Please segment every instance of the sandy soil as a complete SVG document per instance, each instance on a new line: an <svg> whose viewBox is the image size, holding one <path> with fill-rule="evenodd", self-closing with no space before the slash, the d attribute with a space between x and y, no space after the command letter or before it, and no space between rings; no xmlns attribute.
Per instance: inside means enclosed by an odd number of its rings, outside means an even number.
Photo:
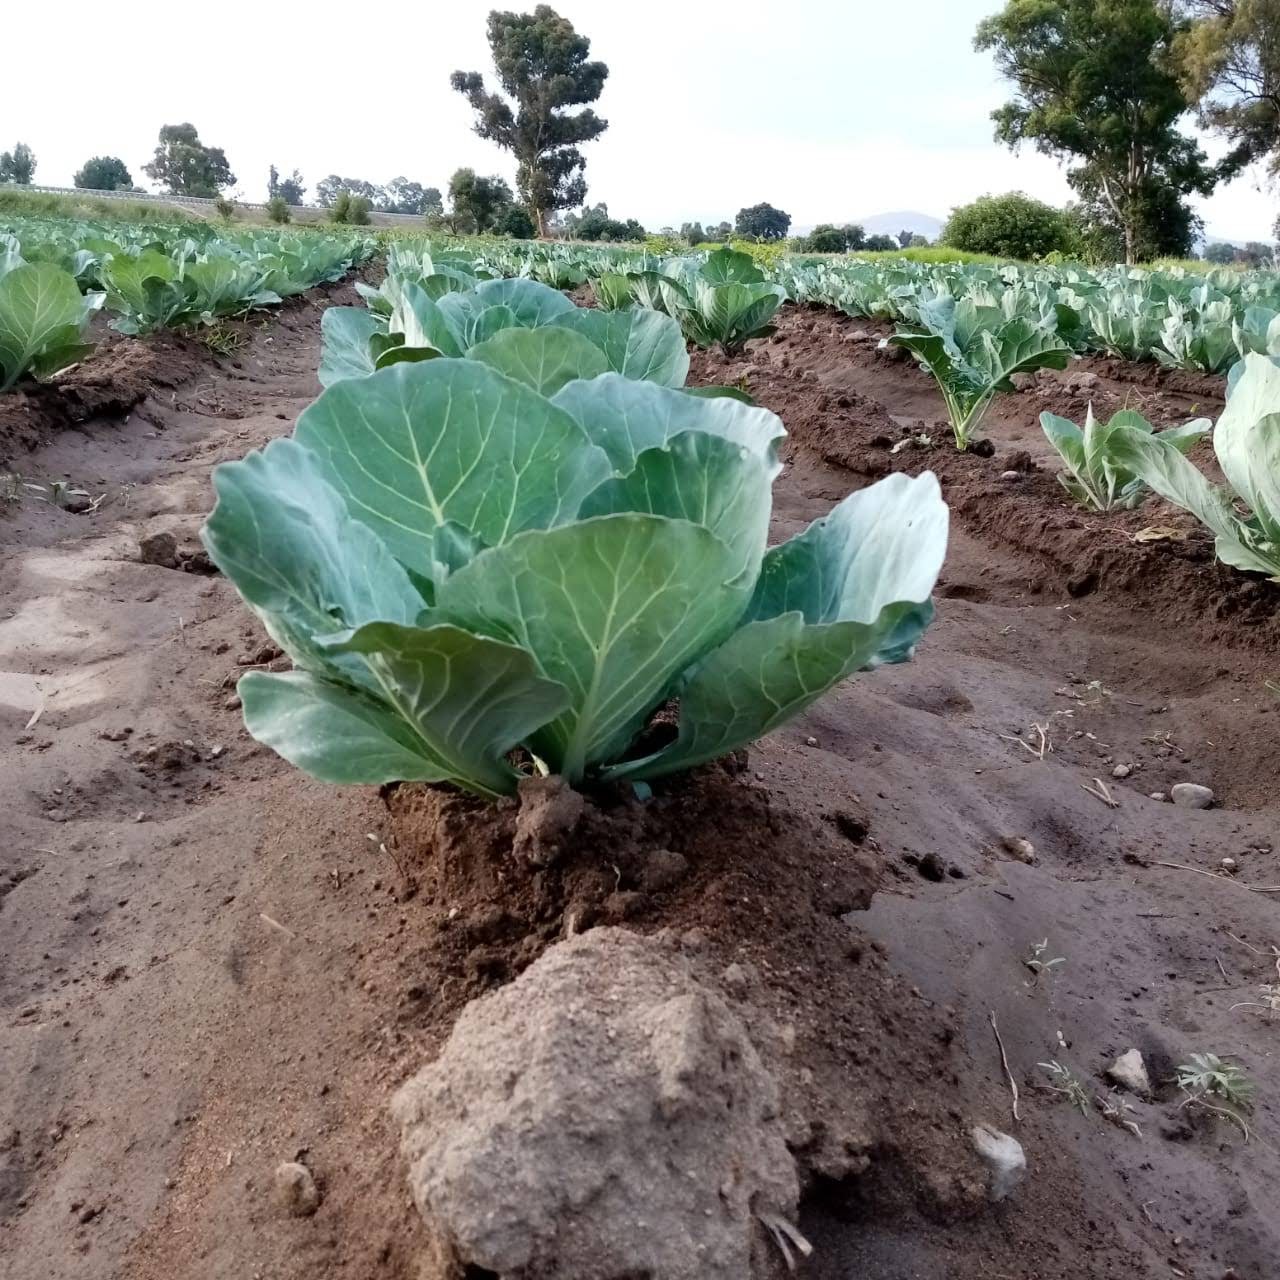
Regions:
<svg viewBox="0 0 1280 1280"><path fill-rule="evenodd" d="M806 1275L894 1280L1108 1280L1116 1276L1270 1279L1279 1242L1270 1203L1277 1182L1275 1024L1244 1007L1276 973L1275 897L1249 890L1276 886L1278 700L1262 683L1280 672L1275 590L1218 571L1198 537L1134 547L1131 524L1084 519L1066 508L1046 474L1035 418L1042 407L1077 413L1066 386L1002 397L992 414L993 460L889 448L942 410L925 377L848 335L868 325L791 309L778 335L735 361L696 358L699 379L747 383L793 430L792 462L775 489L776 537L787 536L886 467L931 465L946 477L955 527L935 624L913 663L851 682L752 753L744 771L662 801L704 818L684 823L690 879L669 894L600 885L599 912L639 928L697 928L719 959L751 961L762 978L754 995L822 1055L820 1087L842 1090L862 1172L816 1182L802 1225L818 1246ZM33 483L67 477L104 501L80 516L25 498L0 512L0 807L9 817L0 870L0 1260L23 1280L412 1277L419 1242L384 1105L393 1088L437 1048L463 1001L515 973L554 938L577 894L515 895L481 875L446 875L431 850L380 847L406 828L404 798L314 785L250 741L241 727L232 685L241 670L279 659L221 578L139 562L138 539L168 529L187 550L209 505L211 465L284 432L314 394L321 296L254 327L232 360L202 359L120 417L91 416L9 462ZM988 1209L930 1176L959 1168L966 1126L981 1118L1020 1137L1032 1171L1014 1201ZM1136 1045L1158 1083L1153 1100L1126 1099L1142 1137L1045 1091L1044 1061L1064 1062L1101 1098L1106 1064ZM1229 1121L1185 1107L1168 1077L1195 1050L1233 1056L1259 1086L1247 1141ZM1092 361L1093 395L1141 405L1163 422L1210 403L1205 389ZM313 1219L282 1219L267 1195L276 1163L301 1156L317 1173L325 1198ZM1149 798L1183 779L1213 786L1220 806L1200 813ZM1017 1122L989 1018L994 1013L1021 1097ZM1011 858L1002 837L1032 841L1033 865ZM1038 976L1024 964L1041 942L1055 966ZM821 874L805 848L848 870ZM1116 808L1085 789L1101 778ZM1000 481L1012 460L1025 479Z"/></svg>

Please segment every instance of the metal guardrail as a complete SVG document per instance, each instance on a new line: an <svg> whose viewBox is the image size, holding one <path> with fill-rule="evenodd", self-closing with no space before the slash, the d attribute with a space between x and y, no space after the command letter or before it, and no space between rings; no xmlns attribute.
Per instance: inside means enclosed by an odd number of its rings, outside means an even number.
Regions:
<svg viewBox="0 0 1280 1280"><path fill-rule="evenodd" d="M185 206L212 210L216 199L130 190L105 190L24 184L22 190L53 195L146 202L165 205ZM422 222L422 215L370 211L371 219L384 219L392 224L401 223L408 224ZM325 211L321 206L289 206L292 211L323 217ZM241 200L234 200L238 208L265 212L267 204Z"/></svg>

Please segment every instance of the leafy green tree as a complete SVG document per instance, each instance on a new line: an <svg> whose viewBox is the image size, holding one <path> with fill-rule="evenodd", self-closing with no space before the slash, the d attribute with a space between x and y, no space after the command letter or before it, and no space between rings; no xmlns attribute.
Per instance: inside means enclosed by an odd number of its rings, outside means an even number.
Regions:
<svg viewBox="0 0 1280 1280"><path fill-rule="evenodd" d="M132 176L122 160L113 156L95 156L86 161L73 177L73 185L78 188L105 191L127 190L133 187Z"/></svg>
<svg viewBox="0 0 1280 1280"><path fill-rule="evenodd" d="M1219 242L1207 246L1204 255L1206 261L1219 265L1227 265L1235 262L1236 251L1234 246L1225 242Z"/></svg>
<svg viewBox="0 0 1280 1280"><path fill-rule="evenodd" d="M867 251L892 251L900 247L894 237L884 234L876 234L867 238L863 246Z"/></svg>
<svg viewBox="0 0 1280 1280"><path fill-rule="evenodd" d="M930 243L926 236L918 233L914 233L906 247L913 248L921 248L928 247Z"/></svg>
<svg viewBox="0 0 1280 1280"><path fill-rule="evenodd" d="M914 233L905 229L901 229L896 236L900 247L905 248L909 247L914 236Z"/></svg>
<svg viewBox="0 0 1280 1280"><path fill-rule="evenodd" d="M735 229L738 235L760 241L776 241L786 237L791 223L790 215L766 203L761 203L756 205L739 210L735 222Z"/></svg>
<svg viewBox="0 0 1280 1280"><path fill-rule="evenodd" d="M381 205L386 200L386 194L383 188L363 180L341 177L335 174L330 174L316 185L317 202L324 208L332 208L341 192L345 190L351 196L357 196L365 200L370 208Z"/></svg>
<svg viewBox="0 0 1280 1280"><path fill-rule="evenodd" d="M593 208L588 208L576 222L571 232L575 238L588 241L639 241L644 239L646 231L634 218L623 221L609 217L607 204L601 203Z"/></svg>
<svg viewBox="0 0 1280 1280"><path fill-rule="evenodd" d="M1185 90L1198 105L1199 123L1224 135L1233 147L1222 167L1232 173L1257 160L1265 161L1273 178L1280 179L1280 0L1176 0L1176 12L1190 24L1175 37L1174 50Z"/></svg>
<svg viewBox="0 0 1280 1280"><path fill-rule="evenodd" d="M732 225L726 220L706 228L707 241L719 243L726 243L731 239L733 232Z"/></svg>
<svg viewBox="0 0 1280 1280"><path fill-rule="evenodd" d="M806 237L802 238L798 246L801 252L833 254L845 252L845 239L841 230L832 224L820 224Z"/></svg>
<svg viewBox="0 0 1280 1280"><path fill-rule="evenodd" d="M291 212L288 202L279 193L269 197L266 207L267 214L272 223L286 224L291 221Z"/></svg>
<svg viewBox="0 0 1280 1280"><path fill-rule="evenodd" d="M1203 232L1203 221L1173 186L1149 184L1140 189L1134 208L1136 231L1132 251L1136 261L1146 261L1162 257L1186 258L1191 256ZM1096 176L1085 171L1076 184L1080 197L1077 207L1080 230L1089 260L1099 263L1112 263L1125 259L1130 247Z"/></svg>
<svg viewBox="0 0 1280 1280"><path fill-rule="evenodd" d="M475 133L514 153L517 163L517 187L522 201L533 214L540 236L546 234L548 215L556 210L581 206L586 198L585 160L578 146L599 136L608 124L586 105L599 99L609 69L603 62L587 60L591 42L549 6L540 3L531 15L492 10L488 18L488 38L502 94L488 92L481 73L456 71L451 77L451 86L466 97L476 113ZM566 109L581 106L585 109L571 113Z"/></svg>
<svg viewBox="0 0 1280 1280"><path fill-rule="evenodd" d="M290 177L281 179L274 163L269 169L268 194L268 202L278 197L288 206L302 205L305 192L305 185L301 174L296 168Z"/></svg>
<svg viewBox="0 0 1280 1280"><path fill-rule="evenodd" d="M494 228L498 234L509 236L514 239L530 240L537 235L537 229L528 211L521 205L513 203L506 208L498 218Z"/></svg>
<svg viewBox="0 0 1280 1280"><path fill-rule="evenodd" d="M422 215L428 212L427 205L427 190L419 183L410 181L401 175L390 181L386 187L383 201L378 207L385 212ZM440 203L438 189L434 189L436 197L436 205Z"/></svg>
<svg viewBox="0 0 1280 1280"><path fill-rule="evenodd" d="M423 190L421 211L427 218L443 213L443 198L440 189L435 187L428 187Z"/></svg>
<svg viewBox="0 0 1280 1280"><path fill-rule="evenodd" d="M1017 191L1002 195L985 195L969 204L953 209L940 237L940 244L968 252L981 253L1014 260L1033 261L1053 252L1069 253L1071 245L1071 231L1063 212Z"/></svg>
<svg viewBox="0 0 1280 1280"><path fill-rule="evenodd" d="M1169 191L1181 202L1190 193L1210 194L1217 178L1199 147L1175 127L1188 106L1173 65L1172 46L1182 27L1160 0L1007 0L1004 10L980 23L975 41L977 49L993 51L998 70L1015 84L1018 96L993 114L997 139L1015 148L1029 141L1041 152L1078 163L1067 175L1073 187L1106 211L1121 235L1126 263L1137 261L1144 236L1144 220L1166 210L1158 193Z"/></svg>
<svg viewBox="0 0 1280 1280"><path fill-rule="evenodd" d="M507 182L498 176L477 176L472 168L459 168L450 179L449 190L453 216L461 225L456 229L483 233L493 230L498 219L513 201L512 191Z"/></svg>
<svg viewBox="0 0 1280 1280"><path fill-rule="evenodd" d="M0 182L10 182L20 185L30 185L36 168L36 156L27 144L20 142L15 145L13 151L0 152Z"/></svg>
<svg viewBox="0 0 1280 1280"><path fill-rule="evenodd" d="M705 242L707 238L707 233L700 222L683 223L680 230L680 237L691 246Z"/></svg>
<svg viewBox="0 0 1280 1280"><path fill-rule="evenodd" d="M159 135L159 142L152 161L143 167L143 172L164 186L170 194L198 197L216 197L221 189L233 185L236 181L222 148L207 146L200 141L196 128L190 123L162 126Z"/></svg>

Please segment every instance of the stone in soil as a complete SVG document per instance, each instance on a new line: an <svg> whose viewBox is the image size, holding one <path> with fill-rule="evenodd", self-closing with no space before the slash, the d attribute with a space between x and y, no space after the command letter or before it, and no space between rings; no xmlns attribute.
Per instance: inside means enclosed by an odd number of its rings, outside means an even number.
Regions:
<svg viewBox="0 0 1280 1280"><path fill-rule="evenodd" d="M455 1267L544 1280L744 1280L773 1261L760 1218L794 1221L799 1190L796 1168L787 1147L777 1085L736 1013L693 973L692 962L659 941L614 928L600 928L552 947L515 982L467 1006L439 1057L401 1088L394 1101L414 1197L439 1260Z"/></svg>
<svg viewBox="0 0 1280 1280"><path fill-rule="evenodd" d="M1021 1183L1026 1173L1026 1160L1022 1146L1016 1139L981 1122L970 1131L975 1150L987 1167L989 1175L989 1198L995 1202L1003 1200Z"/></svg>
<svg viewBox="0 0 1280 1280"><path fill-rule="evenodd" d="M1151 1092L1151 1081L1141 1052L1134 1047L1116 1058L1106 1072L1108 1079L1136 1094L1147 1097Z"/></svg>
<svg viewBox="0 0 1280 1280"><path fill-rule="evenodd" d="M311 1171L302 1162L282 1162L274 1172L272 1187L272 1199L277 1208L291 1216L304 1217L314 1214L320 1203L320 1193Z"/></svg>
<svg viewBox="0 0 1280 1280"><path fill-rule="evenodd" d="M1175 805L1186 808L1197 809L1207 809L1214 803L1214 792L1209 787L1193 783L1178 783L1171 788L1170 797Z"/></svg>

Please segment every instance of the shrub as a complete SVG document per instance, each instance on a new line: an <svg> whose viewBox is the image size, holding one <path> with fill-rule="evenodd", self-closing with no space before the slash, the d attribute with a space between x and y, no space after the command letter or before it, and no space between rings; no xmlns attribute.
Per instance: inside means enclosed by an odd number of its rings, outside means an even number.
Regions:
<svg viewBox="0 0 1280 1280"><path fill-rule="evenodd" d="M237 207L233 201L224 196L220 195L214 199L213 206L217 215L224 220L229 221L235 217Z"/></svg>
<svg viewBox="0 0 1280 1280"><path fill-rule="evenodd" d="M289 206L281 195L275 195L270 198L266 206L267 215L273 223L284 224L291 222L291 212Z"/></svg>
<svg viewBox="0 0 1280 1280"><path fill-rule="evenodd" d="M1072 251L1074 238L1063 211L1018 192L1002 195L986 195L968 205L954 208L940 238L940 243L955 248L1014 260L1031 261L1055 251L1068 253Z"/></svg>
<svg viewBox="0 0 1280 1280"><path fill-rule="evenodd" d="M371 206L370 201L365 197L353 194L344 188L338 192L330 209L329 218L333 223L356 225L369 225L369 213Z"/></svg>
<svg viewBox="0 0 1280 1280"><path fill-rule="evenodd" d="M497 233L516 239L530 240L536 238L536 228L532 218L524 206L512 203L498 218L494 228Z"/></svg>

